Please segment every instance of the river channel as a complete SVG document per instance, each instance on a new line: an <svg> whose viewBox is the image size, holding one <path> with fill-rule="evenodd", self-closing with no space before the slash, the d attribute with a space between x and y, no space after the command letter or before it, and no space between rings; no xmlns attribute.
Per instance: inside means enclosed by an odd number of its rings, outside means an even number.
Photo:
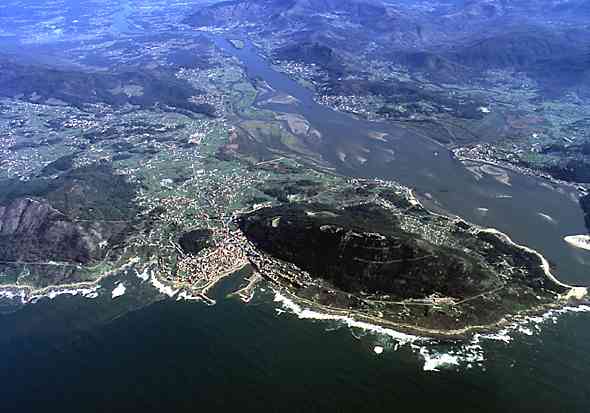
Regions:
<svg viewBox="0 0 590 413"><path fill-rule="evenodd" d="M509 235L514 241L538 249L554 266L553 272L565 282L583 285L590 284L588 269L590 262L590 252L574 248L562 240L566 235L586 234L582 210L578 203L577 191L569 186L552 183L542 178L527 176L508 170L487 167L492 173L477 176L442 145L396 124L361 120L316 103L312 92L287 76L274 70L266 59L261 56L250 42L242 49L237 49L224 39L214 36L216 45L242 62L250 76L262 78L277 92L294 96L299 102L289 105L270 104L266 108L303 115L322 135L321 155L342 173L350 176L371 177L397 181L414 189L427 203L482 226L495 228ZM361 156L363 165L353 166L342 159ZM371 133L385 133L384 140L373 139Z"/></svg>

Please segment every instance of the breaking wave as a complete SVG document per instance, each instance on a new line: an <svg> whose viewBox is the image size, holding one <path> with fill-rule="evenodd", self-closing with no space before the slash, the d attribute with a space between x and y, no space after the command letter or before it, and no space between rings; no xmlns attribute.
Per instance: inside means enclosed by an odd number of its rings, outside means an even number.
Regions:
<svg viewBox="0 0 590 413"><path fill-rule="evenodd" d="M350 328L357 328L395 341L395 346L374 346L373 351L380 355L384 349L396 351L403 346L408 346L424 360L423 370L434 372L439 371L444 368L471 368L477 366L482 366L486 359L483 345L485 341L493 341L502 342L508 345L517 336L532 336L540 333L544 325L548 323L557 323L558 318L569 313L590 313L590 305L583 304L575 306L567 306L557 309L552 309L539 316L517 317L501 329L492 333L478 333L473 335L470 341L443 346L435 339L405 333L381 326L359 321L351 317L328 314L305 308L276 290L273 301L281 305L276 310L278 314L289 312L295 315L300 319L308 319L339 322Z"/></svg>

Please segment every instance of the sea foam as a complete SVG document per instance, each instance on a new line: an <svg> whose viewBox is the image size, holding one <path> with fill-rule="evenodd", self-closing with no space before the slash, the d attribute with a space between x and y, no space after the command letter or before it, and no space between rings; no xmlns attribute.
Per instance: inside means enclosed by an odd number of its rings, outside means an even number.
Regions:
<svg viewBox="0 0 590 413"><path fill-rule="evenodd" d="M189 301L201 301L202 299L201 297L193 295L186 291L181 291L178 295L176 301L180 301L184 300Z"/></svg>
<svg viewBox="0 0 590 413"><path fill-rule="evenodd" d="M590 305L567 306L557 309L549 310L540 316L522 317L516 317L501 329L492 333L478 333L473 335L470 341L443 346L434 339L404 333L388 328L356 320L351 317L323 313L305 308L279 292L275 291L274 301L282 306L275 311L280 314L286 310L294 314L301 319L323 320L340 322L349 327L357 328L393 339L396 343L393 348L394 352L398 350L400 346L408 345L411 349L419 354L424 361L423 370L427 371L436 372L443 368L457 368L462 367L471 368L477 365L481 366L485 361L484 341L494 341L501 342L507 345L512 342L514 336L532 336L540 332L543 324L550 322L555 323L560 316L570 313L582 313L590 312ZM381 346L376 346L372 350L380 355L385 349Z"/></svg>
<svg viewBox="0 0 590 413"><path fill-rule="evenodd" d="M303 308L292 300L283 295L279 292L275 291L274 301L279 303L286 309L297 315L301 319L310 319L341 322L350 327L357 328L387 336L392 338L397 341L405 344L414 342L425 339L417 336L404 333L391 329L365 322L359 321L351 317L329 314Z"/></svg>
<svg viewBox="0 0 590 413"><path fill-rule="evenodd" d="M126 290L126 288L122 282L119 282L112 292L112 298L114 299L121 296L125 294Z"/></svg>
<svg viewBox="0 0 590 413"><path fill-rule="evenodd" d="M161 282L152 274L151 277L150 281L153 286L161 293L171 297L175 296L179 291L178 289L174 289L170 286L166 285Z"/></svg>

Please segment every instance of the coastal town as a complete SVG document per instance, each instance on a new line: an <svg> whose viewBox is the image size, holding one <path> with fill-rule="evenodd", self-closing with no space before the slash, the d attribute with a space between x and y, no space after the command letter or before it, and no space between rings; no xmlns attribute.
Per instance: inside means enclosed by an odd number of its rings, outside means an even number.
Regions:
<svg viewBox="0 0 590 413"><path fill-rule="evenodd" d="M215 304L214 300L207 295L208 291L218 283L222 278L232 275L249 264L246 252L248 243L240 230L223 229L214 231L213 237L216 241L213 247L204 249L195 256L181 252L177 262L177 274L162 274L168 281L178 285L188 285L191 294L195 294L208 303Z"/></svg>
<svg viewBox="0 0 590 413"><path fill-rule="evenodd" d="M518 173L524 175L542 178L562 185L575 186L583 195L588 190L584 184L578 183L573 183L555 178L554 176L537 168L533 168L524 164L521 157L523 150L518 148L512 148L512 151L503 148L496 145L484 144L479 144L468 147L459 147L452 149L453 155L459 160L466 163L478 163L485 164L513 171Z"/></svg>

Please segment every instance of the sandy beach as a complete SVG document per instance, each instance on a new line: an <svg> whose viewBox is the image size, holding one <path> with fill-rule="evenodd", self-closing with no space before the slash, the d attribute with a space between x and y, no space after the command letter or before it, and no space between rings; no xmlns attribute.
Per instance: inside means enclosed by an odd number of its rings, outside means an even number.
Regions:
<svg viewBox="0 0 590 413"><path fill-rule="evenodd" d="M590 250L590 236L588 235L576 235L572 236L568 236L564 237L564 241L565 241L569 244L577 248L585 249L586 250Z"/></svg>

